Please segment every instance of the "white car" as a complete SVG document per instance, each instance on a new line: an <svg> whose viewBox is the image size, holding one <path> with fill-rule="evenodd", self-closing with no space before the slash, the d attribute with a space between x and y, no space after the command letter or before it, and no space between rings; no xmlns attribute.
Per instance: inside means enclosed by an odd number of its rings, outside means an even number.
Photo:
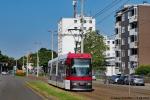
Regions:
<svg viewBox="0 0 150 100"><path fill-rule="evenodd" d="M4 75L7 75L7 72L4 71L0 74Z"/></svg>
<svg viewBox="0 0 150 100"><path fill-rule="evenodd" d="M96 76L94 75L92 75L92 80L96 80Z"/></svg>

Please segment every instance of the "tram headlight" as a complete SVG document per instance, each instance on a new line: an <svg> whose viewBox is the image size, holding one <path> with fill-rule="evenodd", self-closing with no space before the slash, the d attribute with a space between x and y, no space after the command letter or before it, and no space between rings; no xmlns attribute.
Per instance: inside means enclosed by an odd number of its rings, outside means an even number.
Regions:
<svg viewBox="0 0 150 100"><path fill-rule="evenodd" d="M92 85L92 83L87 83L87 85Z"/></svg>

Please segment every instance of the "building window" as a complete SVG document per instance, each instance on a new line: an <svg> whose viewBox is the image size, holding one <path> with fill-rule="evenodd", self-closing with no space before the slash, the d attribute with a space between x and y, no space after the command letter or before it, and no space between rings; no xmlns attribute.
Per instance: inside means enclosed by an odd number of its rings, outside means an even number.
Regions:
<svg viewBox="0 0 150 100"><path fill-rule="evenodd" d="M137 55L138 51L137 48L131 48L130 51L131 55Z"/></svg>
<svg viewBox="0 0 150 100"><path fill-rule="evenodd" d="M118 28L116 28L115 31L116 34L118 34Z"/></svg>
<svg viewBox="0 0 150 100"><path fill-rule="evenodd" d="M73 28L76 30L79 28L75 27Z"/></svg>
<svg viewBox="0 0 150 100"><path fill-rule="evenodd" d="M84 20L84 23L86 23L86 20Z"/></svg>
<svg viewBox="0 0 150 100"><path fill-rule="evenodd" d="M116 17L116 23L120 21L121 21L121 16L117 16L119 17Z"/></svg>
<svg viewBox="0 0 150 100"><path fill-rule="evenodd" d="M131 35L130 38L130 42L134 42L137 41L137 36L135 35Z"/></svg>
<svg viewBox="0 0 150 100"><path fill-rule="evenodd" d="M92 23L92 20L89 20L89 23Z"/></svg>
<svg viewBox="0 0 150 100"><path fill-rule="evenodd" d="M122 50L122 57L125 57L125 52L126 51Z"/></svg>
<svg viewBox="0 0 150 100"><path fill-rule="evenodd" d="M130 12L130 16L134 16L135 13L133 8Z"/></svg>
<svg viewBox="0 0 150 100"><path fill-rule="evenodd" d="M130 23L130 29L134 29L137 28L137 22L132 22L134 23Z"/></svg>
<svg viewBox="0 0 150 100"><path fill-rule="evenodd" d="M122 62L122 67L124 70L125 66L125 62Z"/></svg>
<svg viewBox="0 0 150 100"><path fill-rule="evenodd" d="M116 51L116 57L120 57L120 51Z"/></svg>
<svg viewBox="0 0 150 100"><path fill-rule="evenodd" d="M89 23L92 23L92 20L89 20Z"/></svg>
<svg viewBox="0 0 150 100"><path fill-rule="evenodd" d="M122 21L125 21L125 14L123 14L122 17Z"/></svg>
<svg viewBox="0 0 150 100"><path fill-rule="evenodd" d="M125 45L125 39L122 39L122 45Z"/></svg>
<svg viewBox="0 0 150 100"><path fill-rule="evenodd" d="M77 23L77 20L74 20L74 23Z"/></svg>
<svg viewBox="0 0 150 100"><path fill-rule="evenodd" d="M89 30L92 31L92 27L89 27Z"/></svg>
<svg viewBox="0 0 150 100"><path fill-rule="evenodd" d="M111 56L110 55L110 53L107 53L107 57Z"/></svg>
<svg viewBox="0 0 150 100"><path fill-rule="evenodd" d="M122 27L122 33L125 33L125 27Z"/></svg>
<svg viewBox="0 0 150 100"><path fill-rule="evenodd" d="M113 44L116 42L112 41L112 45Z"/></svg>
<svg viewBox="0 0 150 100"><path fill-rule="evenodd" d="M120 39L116 39L118 40L115 40L115 44L118 45L120 45Z"/></svg>
<svg viewBox="0 0 150 100"><path fill-rule="evenodd" d="M121 63L116 63L116 67L120 67Z"/></svg>
<svg viewBox="0 0 150 100"><path fill-rule="evenodd" d="M110 44L110 41L107 41L107 44Z"/></svg>

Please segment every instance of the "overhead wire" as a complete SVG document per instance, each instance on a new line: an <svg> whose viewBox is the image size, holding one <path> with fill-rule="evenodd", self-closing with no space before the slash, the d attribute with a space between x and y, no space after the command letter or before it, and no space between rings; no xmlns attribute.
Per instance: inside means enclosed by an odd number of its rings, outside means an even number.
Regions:
<svg viewBox="0 0 150 100"><path fill-rule="evenodd" d="M100 15L101 15L112 8L116 5L120 3L122 0L115 0L113 1L106 6L101 10L96 13L93 17L95 18L99 16Z"/></svg>
<svg viewBox="0 0 150 100"><path fill-rule="evenodd" d="M111 17L109 16L118 10L115 10L113 11L104 17L99 21L98 20L97 25L101 23L106 19L109 17ZM125 2L120 6L116 9L119 9L120 8L128 2L131 0L126 0L126 2Z"/></svg>

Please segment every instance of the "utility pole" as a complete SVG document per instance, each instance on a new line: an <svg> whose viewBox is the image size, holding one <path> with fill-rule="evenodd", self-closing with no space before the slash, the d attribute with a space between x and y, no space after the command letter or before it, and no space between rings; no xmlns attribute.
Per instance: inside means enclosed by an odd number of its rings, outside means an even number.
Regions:
<svg viewBox="0 0 150 100"><path fill-rule="evenodd" d="M28 58L29 54L27 52L27 59L26 70L26 74L28 77L28 71L29 59Z"/></svg>
<svg viewBox="0 0 150 100"><path fill-rule="evenodd" d="M24 55L23 57L23 69L24 67Z"/></svg>
<svg viewBox="0 0 150 100"><path fill-rule="evenodd" d="M53 31L49 30L48 32L52 33L51 34L51 59L52 61L54 57L53 56L53 46L54 40L53 42L54 38L53 40L54 36L54 32L58 32L57 31Z"/></svg>
<svg viewBox="0 0 150 100"><path fill-rule="evenodd" d="M38 48L37 51L37 78L39 75L39 57Z"/></svg>
<svg viewBox="0 0 150 100"><path fill-rule="evenodd" d="M76 17L77 11L77 0L73 0L73 4L74 14L74 19Z"/></svg>
<svg viewBox="0 0 150 100"><path fill-rule="evenodd" d="M84 21L84 0L81 0L81 53L84 53L84 31L83 29L84 25L83 27Z"/></svg>
<svg viewBox="0 0 150 100"><path fill-rule="evenodd" d="M39 54L38 45L42 44L39 42L35 42L36 47L37 51L37 65L36 63L37 67L37 73L36 75L38 78L39 74Z"/></svg>
<svg viewBox="0 0 150 100"><path fill-rule="evenodd" d="M51 60L53 60L53 31L49 30L48 32L52 33L51 34ZM52 64L51 62L51 65L50 76L52 72Z"/></svg>
<svg viewBox="0 0 150 100"><path fill-rule="evenodd" d="M54 51L53 53L54 49L53 45L54 43L54 33L58 31L53 31L49 30L48 32L52 33L51 34L51 60L53 60L54 56L53 58L54 55ZM58 61L57 59L56 70L56 77L58 74ZM52 72L52 64L51 62L51 65L50 76Z"/></svg>
<svg viewBox="0 0 150 100"><path fill-rule="evenodd" d="M16 60L16 69L17 67L17 58Z"/></svg>

